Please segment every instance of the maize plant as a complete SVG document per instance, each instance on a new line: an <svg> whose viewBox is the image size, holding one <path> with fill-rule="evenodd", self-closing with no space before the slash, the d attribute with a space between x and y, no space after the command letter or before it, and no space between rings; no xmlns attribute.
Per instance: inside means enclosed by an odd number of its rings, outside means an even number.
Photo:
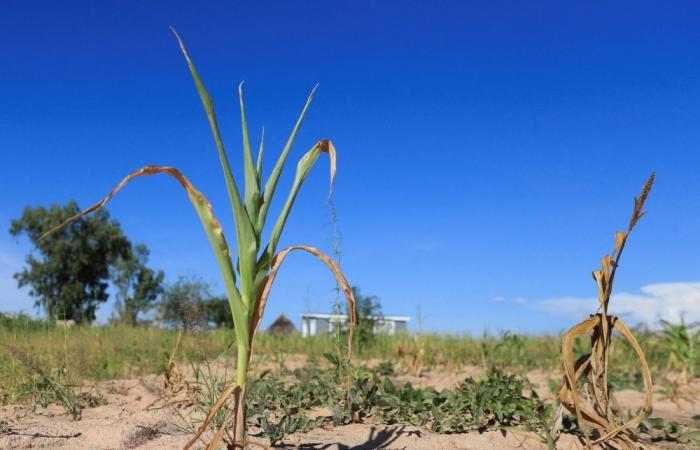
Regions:
<svg viewBox="0 0 700 450"><path fill-rule="evenodd" d="M46 234L50 234L65 225L101 208L124 186L137 177L158 174L168 174L175 178L185 190L201 221L221 272L234 324L237 350L236 382L226 389L185 448L191 447L201 436L216 412L233 396L233 431L221 426L216 432L206 448L215 448L226 433L233 448L243 448L245 441L245 396L248 370L252 357L253 340L261 321L272 285L282 262L290 252L302 250L310 253L319 259L332 271L348 302L350 315L348 335L348 359L351 353L352 335L355 323L354 297L349 284L335 262L317 249L306 245L296 245L277 252L278 243L291 209L302 184L322 153L327 153L330 160L330 196L336 171L336 151L329 139L318 140L298 161L295 176L284 206L274 222L266 244L261 237L268 219L269 209L290 150L317 88L312 90L290 135L265 183L262 182L264 141L263 136L254 162L246 120L242 84L238 88L241 115L244 191L242 196L229 164L218 126L213 103L180 37L173 31L182 51L207 116L223 171L235 224L237 261L235 265L221 226L205 196L195 188L183 174L175 168L164 166L145 166L129 174L101 201L70 218Z"/></svg>
<svg viewBox="0 0 700 450"><path fill-rule="evenodd" d="M616 232L613 251L601 259L601 269L592 272L598 288L599 312L571 328L564 336L562 346L565 377L559 394L562 405L571 413L575 414L579 425L583 430L587 450L595 446L625 450L633 450L646 447L647 443L636 435L636 428L652 411L652 381L649 367L642 349L631 331L620 318L607 314L615 276L629 235L644 214L643 207L654 182L655 176L653 172L643 187L639 197L635 198L633 212L626 230ZM625 420L611 393L608 381L609 355L612 342L612 333L616 329L633 349L639 361L644 383L646 397L642 409L634 416ZM574 356L575 338L591 333L591 352L582 356L577 361ZM588 433L592 429L594 435L592 440Z"/></svg>
<svg viewBox="0 0 700 450"><path fill-rule="evenodd" d="M661 320L662 329L661 332L661 341L663 345L669 353L667 366L667 370L680 369L681 374L679 380L681 384L687 386L691 380L695 377L696 361L700 361L700 352L698 352L698 345L700 342L700 331L697 331L700 326L700 322L694 322L690 324L686 324L682 316L680 323L675 324L665 320Z"/></svg>

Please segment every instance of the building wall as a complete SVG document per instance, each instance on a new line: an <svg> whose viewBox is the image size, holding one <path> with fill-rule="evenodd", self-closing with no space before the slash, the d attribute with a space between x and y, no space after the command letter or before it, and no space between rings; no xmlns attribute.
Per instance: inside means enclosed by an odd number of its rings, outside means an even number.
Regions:
<svg viewBox="0 0 700 450"><path fill-rule="evenodd" d="M330 330L330 323L329 319L325 319L317 318L319 319L315 319L317 324L317 333L315 334L319 335L328 334Z"/></svg>
<svg viewBox="0 0 700 450"><path fill-rule="evenodd" d="M326 318L310 317L302 317L302 336L313 336L327 334L335 331L339 324L337 321ZM389 320L379 320L375 323L373 331L376 333L383 333L390 334L403 333L407 332L407 322L403 321Z"/></svg>

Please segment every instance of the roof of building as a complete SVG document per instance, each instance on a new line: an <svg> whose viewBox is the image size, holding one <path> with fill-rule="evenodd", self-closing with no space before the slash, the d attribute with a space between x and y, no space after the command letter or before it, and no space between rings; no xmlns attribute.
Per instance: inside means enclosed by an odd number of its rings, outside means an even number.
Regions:
<svg viewBox="0 0 700 450"><path fill-rule="evenodd" d="M267 331L272 333L287 334L293 334L297 332L297 330L293 323L283 314L282 314L268 327Z"/></svg>

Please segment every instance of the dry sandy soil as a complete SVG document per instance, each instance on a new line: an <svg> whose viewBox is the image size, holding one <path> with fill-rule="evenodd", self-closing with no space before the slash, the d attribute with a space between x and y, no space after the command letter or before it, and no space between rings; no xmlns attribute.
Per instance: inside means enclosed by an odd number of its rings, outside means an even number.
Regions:
<svg viewBox="0 0 700 450"><path fill-rule="evenodd" d="M9 430L0 430L0 449L48 448L83 449L181 449L191 436L186 420L187 408L168 404L168 400L161 398L162 376L153 375L136 379L108 381L88 388L101 394L107 400L105 405L84 409L82 420L75 422L58 406L41 407L29 414L20 406L7 406L0 408L0 419L9 424ZM354 424L333 428L320 428L290 436L284 442L284 448L333 449L472 449L476 450L517 449L530 450L547 448L534 433L496 432L440 435L415 427L366 424ZM433 370L420 377L396 376L396 383L410 382L418 386L432 386L440 389L454 386L468 376L477 376L483 371L478 368L467 368L456 371ZM675 404L656 394L654 415L685 422L700 411L700 404L684 401ZM545 398L553 398L547 386L547 379L559 376L555 373L529 372L528 377L537 387L538 393ZM642 406L644 395L635 391L620 391L617 396L620 402L632 408ZM583 448L572 436L562 436L556 447L565 450ZM289 365L295 367L301 362L293 359ZM666 448L685 448L667 444ZM26 415L17 421L16 415Z"/></svg>

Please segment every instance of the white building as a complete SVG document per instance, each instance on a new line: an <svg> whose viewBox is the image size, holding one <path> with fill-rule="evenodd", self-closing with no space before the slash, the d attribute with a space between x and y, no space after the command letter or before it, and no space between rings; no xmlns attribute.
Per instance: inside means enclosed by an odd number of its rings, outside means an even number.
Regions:
<svg viewBox="0 0 700 450"><path fill-rule="evenodd" d="M340 314L301 313L302 323L302 336L315 336L333 332L339 327L343 327L348 320L348 316ZM410 320L409 316L378 316L374 318L374 332L379 333L394 334L403 332L407 332L407 325Z"/></svg>

